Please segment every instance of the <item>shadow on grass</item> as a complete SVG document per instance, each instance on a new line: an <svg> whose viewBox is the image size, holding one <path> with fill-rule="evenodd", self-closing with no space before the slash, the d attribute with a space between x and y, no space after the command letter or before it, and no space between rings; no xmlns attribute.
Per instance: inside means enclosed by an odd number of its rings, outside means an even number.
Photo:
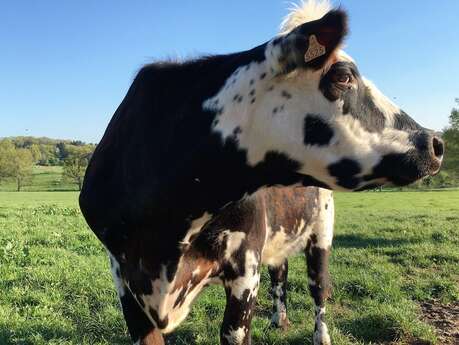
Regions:
<svg viewBox="0 0 459 345"><path fill-rule="evenodd" d="M390 247L395 247L410 244L416 243L416 241L409 240L405 239L398 239L376 238L372 238L351 234L346 235L335 235L333 242L333 248L367 248Z"/></svg>
<svg viewBox="0 0 459 345"><path fill-rule="evenodd" d="M252 345L278 345L282 344L297 345L304 345L306 340L306 344L309 344L309 341L313 336L311 332L287 332L285 334L282 330L276 329L275 332L278 332L282 339L281 341L278 336L272 337L266 335L274 330L271 329L269 330L264 330L263 335L259 336L252 335ZM197 345L196 337L199 336L189 328L182 329L181 329L175 331L166 337L166 345ZM207 340L206 344L219 344L218 336L216 337L210 336ZM202 345L202 341L198 342Z"/></svg>
<svg viewBox="0 0 459 345"><path fill-rule="evenodd" d="M399 324L395 319L387 315L367 315L350 320L344 320L338 323L340 329L353 336L355 339L365 343L388 343L393 342L401 338L403 333Z"/></svg>

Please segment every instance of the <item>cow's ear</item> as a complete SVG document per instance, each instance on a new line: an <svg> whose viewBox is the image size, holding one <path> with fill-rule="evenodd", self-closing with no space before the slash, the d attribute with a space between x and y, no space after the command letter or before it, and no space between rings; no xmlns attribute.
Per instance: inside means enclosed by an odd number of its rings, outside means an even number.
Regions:
<svg viewBox="0 0 459 345"><path fill-rule="evenodd" d="M318 69L324 65L333 53L340 45L348 32L347 25L347 14L341 10L334 10L329 12L320 19L302 24L284 36L279 37L270 42L270 46L272 50L271 58L277 58L276 64L281 70L288 71L300 67Z"/></svg>

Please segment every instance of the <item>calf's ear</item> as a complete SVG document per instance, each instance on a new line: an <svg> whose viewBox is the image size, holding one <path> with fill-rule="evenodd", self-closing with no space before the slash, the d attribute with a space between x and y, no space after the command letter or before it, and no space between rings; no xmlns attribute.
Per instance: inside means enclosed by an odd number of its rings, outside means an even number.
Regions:
<svg viewBox="0 0 459 345"><path fill-rule="evenodd" d="M341 10L332 10L320 19L305 23L297 27L287 34L277 38L270 42L271 54L267 57L277 59L275 65L282 71L287 72L299 67L317 69L321 68L343 41L348 32L347 21L347 14Z"/></svg>

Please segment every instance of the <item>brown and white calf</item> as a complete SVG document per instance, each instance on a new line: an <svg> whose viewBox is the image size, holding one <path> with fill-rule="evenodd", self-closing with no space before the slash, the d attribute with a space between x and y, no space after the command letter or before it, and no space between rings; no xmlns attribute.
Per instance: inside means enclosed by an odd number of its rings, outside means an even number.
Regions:
<svg viewBox="0 0 459 345"><path fill-rule="evenodd" d="M330 10L328 4L310 1L295 9L285 20L280 34L266 43L247 51L226 55L212 56L180 63L166 62L152 64L142 68L113 117L89 164L80 198L80 206L88 224L109 252L115 280L127 325L133 340L141 344L163 344L163 334L173 331L186 316L193 301L206 284L217 283L224 286L227 299L220 340L222 344L250 344L250 325L259 282L260 264L268 263L275 283L276 312L274 319L279 326L286 325L285 302L286 256L305 247L309 267L310 285L317 307L315 344L330 344L323 318L323 302L327 294L326 264L332 235L332 202L326 189L356 191L388 183L404 185L439 171L443 155L443 143L434 133L420 126L378 91L376 87L361 76L355 62L339 48L347 32L347 16L342 10Z"/></svg>

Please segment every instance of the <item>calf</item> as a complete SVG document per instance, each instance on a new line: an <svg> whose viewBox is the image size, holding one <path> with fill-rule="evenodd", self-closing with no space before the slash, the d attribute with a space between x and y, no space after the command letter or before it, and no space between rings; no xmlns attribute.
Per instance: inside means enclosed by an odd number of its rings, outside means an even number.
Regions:
<svg viewBox="0 0 459 345"><path fill-rule="evenodd" d="M314 186L334 190L357 191L388 183L403 185L439 171L443 155L443 143L434 133L420 126L378 91L376 87L361 76L354 61L340 49L347 30L346 14L340 10L330 10L328 4L311 1L295 9L285 20L280 34L266 43L247 51L226 55L212 56L181 63L163 62L145 66L137 75L125 98L115 113L89 164L80 197L80 207L90 227L106 248L111 259L113 274L128 328L133 340L140 344L163 344L163 334L170 332L185 318L193 301L204 286L215 282L224 286L227 299L220 340L222 344L250 344L250 322L259 282L260 265L264 262L271 266L276 304L275 322L283 327L287 322L284 310L286 267L285 260L288 254L305 247L309 265L310 285L317 307L315 344L330 344L323 320L327 254L331 242L332 206L326 191L315 189L307 193L300 186ZM294 189L265 189L277 185Z"/></svg>

